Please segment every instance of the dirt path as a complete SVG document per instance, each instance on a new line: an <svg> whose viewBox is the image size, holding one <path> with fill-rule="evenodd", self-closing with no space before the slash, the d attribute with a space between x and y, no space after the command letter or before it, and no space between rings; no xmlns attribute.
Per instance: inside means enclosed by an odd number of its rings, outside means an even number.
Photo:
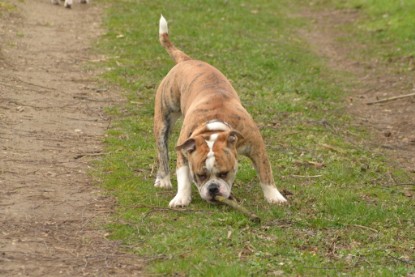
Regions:
<svg viewBox="0 0 415 277"><path fill-rule="evenodd" d="M348 38L348 34L342 30L342 25L355 21L359 16L358 11L352 10L333 10L316 12L308 10L302 15L311 18L314 22L311 31L304 31L303 35L320 55L325 57L330 67L342 72L346 72L351 75L351 86L344 89L349 93L348 110L356 119L358 123L371 130L374 136L373 141L367 143L373 148L378 148L381 152L385 152L392 158L392 162L409 171L415 173L415 97L407 98L380 104L368 105L366 103L386 98L415 92L415 70L402 73L399 67L410 67L411 59L406 62L402 60L400 64L391 62L390 64L365 57L359 59L367 46Z"/></svg>
<svg viewBox="0 0 415 277"><path fill-rule="evenodd" d="M112 201L92 185L87 175L88 163L102 152L101 140L109 123L103 112L103 107L111 102L110 91L100 87L93 77L97 72L88 71L83 63L98 58L91 55L90 45L100 34L100 8L96 5L80 5L76 2L72 10L50 4L50 0L32 0L28 1L13 1L18 9L13 14L0 17L0 185L0 276L109 276L133 276L140 275L142 263L137 257L121 253L116 243L105 239L105 233L98 225L104 222L111 211Z"/></svg>

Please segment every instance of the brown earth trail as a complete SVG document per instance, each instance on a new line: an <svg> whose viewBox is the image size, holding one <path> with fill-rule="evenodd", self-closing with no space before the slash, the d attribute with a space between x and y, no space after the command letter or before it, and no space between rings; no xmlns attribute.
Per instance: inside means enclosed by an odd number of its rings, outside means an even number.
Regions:
<svg viewBox="0 0 415 277"><path fill-rule="evenodd" d="M116 243L105 239L105 232L98 225L107 222L114 202L93 186L87 174L89 162L102 152L101 140L110 122L103 112L103 107L111 103L110 90L101 88L94 78L97 72L86 70L85 62L100 58L92 56L90 49L92 43L103 32L100 26L101 10L96 2L89 5L74 5L71 10L50 4L50 0L8 1L17 8L13 13L3 13L0 19L0 219L0 276L134 276L141 275L142 263L136 256L123 253Z"/></svg>
<svg viewBox="0 0 415 277"><path fill-rule="evenodd" d="M415 92L415 70L399 70L403 67L407 68L409 64L394 62L387 63L379 58L365 56L364 54L370 46L352 39L353 34L349 34L344 31L344 26L353 22L360 17L359 10L327 10L322 11L308 10L301 15L311 19L313 23L308 30L304 30L302 34L316 52L325 58L329 67L339 72L345 73L349 76L347 80L348 86L343 88L349 95L347 107L357 123L372 131L372 140L367 142L370 148L389 155L391 163L415 174L415 97L407 97L393 101L371 105L367 103L386 98L409 94Z"/></svg>

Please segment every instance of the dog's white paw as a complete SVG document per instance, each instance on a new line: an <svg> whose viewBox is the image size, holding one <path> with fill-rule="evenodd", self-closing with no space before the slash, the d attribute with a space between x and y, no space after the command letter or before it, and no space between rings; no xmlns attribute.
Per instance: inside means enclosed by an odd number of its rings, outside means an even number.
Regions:
<svg viewBox="0 0 415 277"><path fill-rule="evenodd" d="M157 177L155 182L154 186L160 188L171 189L172 187L171 181L170 179L170 175L168 174L163 178Z"/></svg>
<svg viewBox="0 0 415 277"><path fill-rule="evenodd" d="M268 203L275 204L283 204L287 203L287 199L283 197L280 193L280 196L267 197L267 196L265 197Z"/></svg>
<svg viewBox="0 0 415 277"><path fill-rule="evenodd" d="M287 202L287 200L278 190L275 186L269 185L263 185L262 188L263 188L264 196L268 203L277 204L283 204Z"/></svg>
<svg viewBox="0 0 415 277"><path fill-rule="evenodd" d="M170 208L180 207L184 207L189 205L191 201L191 196L190 196L183 194L178 193L170 202L169 205Z"/></svg>

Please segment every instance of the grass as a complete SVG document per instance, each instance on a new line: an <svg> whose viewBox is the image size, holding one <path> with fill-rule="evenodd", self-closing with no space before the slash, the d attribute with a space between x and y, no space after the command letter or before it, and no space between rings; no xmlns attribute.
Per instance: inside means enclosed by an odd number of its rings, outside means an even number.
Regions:
<svg viewBox="0 0 415 277"><path fill-rule="evenodd" d="M412 182L411 176L404 172L391 168L382 156L367 149L364 142L368 135L353 125L342 107L343 92L320 59L313 55L296 33L306 22L291 16L298 4L288 1L213 1L163 1L105 0L110 3L105 20L107 31L99 43L100 50L110 58L101 66L107 69L102 78L118 86L126 100L124 104L109 108L107 112L114 119L105 141L108 154L98 165L96 175L103 186L117 198L117 211L108 227L112 239L120 240L139 256L148 261L147 274L203 276L327 275L384 276L404 276L414 271L414 203L410 188L395 185L391 176L398 182ZM246 207L262 217L262 225L255 225L242 215L228 207L212 205L202 201L195 190L191 204L187 209L175 210L167 209L168 202L175 196L175 190L167 191L154 188L155 147L152 134L153 100L156 86L174 64L158 42L158 20L161 12L168 19L172 42L191 56L208 62L220 69L233 83L246 107L258 124L265 139L278 187L292 193L287 206L273 206L265 202L252 166L247 159L241 158L238 176L233 191ZM175 152L171 151L171 168L174 169ZM174 146L178 126L169 145Z"/></svg>
<svg viewBox="0 0 415 277"><path fill-rule="evenodd" d="M16 11L16 9L15 4L11 3L8 2L10 1L1 1L0 4L0 17L4 17L4 15L9 15Z"/></svg>

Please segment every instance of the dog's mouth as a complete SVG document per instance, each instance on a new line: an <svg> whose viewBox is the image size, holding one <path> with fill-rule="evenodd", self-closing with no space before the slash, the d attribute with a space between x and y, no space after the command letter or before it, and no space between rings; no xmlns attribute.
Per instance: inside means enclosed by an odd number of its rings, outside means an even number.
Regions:
<svg viewBox="0 0 415 277"><path fill-rule="evenodd" d="M219 204L217 203L221 203L223 202L216 197L220 197L228 199L234 201L238 201L236 202L240 201L235 197L234 196L231 192L230 195L226 197L223 195L219 193L214 195L213 195L210 200L206 200L210 203Z"/></svg>
<svg viewBox="0 0 415 277"><path fill-rule="evenodd" d="M209 203L217 204L219 201L215 198L218 197L231 198L231 196L224 195L223 193L219 192L213 192L215 193L210 193L207 195L201 197Z"/></svg>
<svg viewBox="0 0 415 277"><path fill-rule="evenodd" d="M205 196L205 200L210 203L214 203L214 204L218 203L217 199L215 198L218 196L224 197L224 195L218 191L216 192L209 192L207 199L206 198Z"/></svg>

